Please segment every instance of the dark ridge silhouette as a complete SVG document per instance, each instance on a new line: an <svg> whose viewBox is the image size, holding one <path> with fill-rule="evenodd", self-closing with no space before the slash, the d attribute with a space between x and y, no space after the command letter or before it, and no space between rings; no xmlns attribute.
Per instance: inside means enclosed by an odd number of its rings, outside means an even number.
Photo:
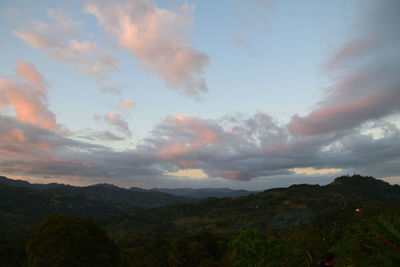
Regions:
<svg viewBox="0 0 400 267"><path fill-rule="evenodd" d="M228 197L240 197L258 193L260 193L255 191L239 190L234 190L227 188L201 188L197 189L191 188L178 188L174 189L160 188L153 188L152 191L162 192L174 195L181 196L190 197L199 199L203 199L211 197L223 198Z"/></svg>

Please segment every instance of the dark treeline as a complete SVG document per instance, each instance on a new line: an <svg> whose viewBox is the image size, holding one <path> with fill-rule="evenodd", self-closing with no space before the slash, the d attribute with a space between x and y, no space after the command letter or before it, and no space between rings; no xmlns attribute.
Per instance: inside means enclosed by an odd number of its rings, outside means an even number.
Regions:
<svg viewBox="0 0 400 267"><path fill-rule="evenodd" d="M39 222L34 219L26 220L29 216L24 207L9 207L15 203L10 199L0 205L0 217L9 219L0 222L0 266L318 266L328 252L336 254L336 266L400 266L400 188L372 178L355 175L340 177L327 186L309 185L296 185L286 188L267 190L261 193L242 197L221 199L211 198L195 203L178 203L163 207L141 210L111 217L75 216L71 213L64 215L53 215ZM4 187L9 190L8 197L27 196L20 192L12 196L12 188ZM19 220L18 230L10 225L12 218ZM39 202L31 209L40 209L40 205L47 205ZM23 213L25 217L19 217Z"/></svg>

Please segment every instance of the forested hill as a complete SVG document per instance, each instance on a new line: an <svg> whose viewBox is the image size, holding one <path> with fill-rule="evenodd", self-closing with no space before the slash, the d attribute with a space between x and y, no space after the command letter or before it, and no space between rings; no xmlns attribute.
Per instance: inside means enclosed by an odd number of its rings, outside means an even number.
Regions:
<svg viewBox="0 0 400 267"><path fill-rule="evenodd" d="M132 230L144 233L143 230L152 231L154 224L159 228L163 225L169 225L184 231L198 228L213 231L236 231L242 227L261 224L267 228L278 229L307 222L322 214L338 216L346 211L361 208L371 202L400 203L400 187L371 177L364 177L355 175L336 178L332 183L325 186L303 184L282 188L271 189L257 194L253 194L241 197L215 198L210 198L200 201L191 197L178 196L156 191L137 189L125 189L107 184L101 184L84 187L78 187L60 184L31 184L25 181L8 179L0 176L0 228L4 230L32 225L55 213L69 215L74 215L102 219L124 215L123 219L119 220L118 230L132 232L129 226L131 222L142 226ZM157 209L143 210L157 207L162 207ZM168 232L173 228L163 229Z"/></svg>
<svg viewBox="0 0 400 267"><path fill-rule="evenodd" d="M26 181L9 179L3 176L0 176L0 184L8 187L12 187L11 191L16 188L23 189L18 192L32 192L32 190L36 191L36 194L41 194L61 197L82 198L83 200L97 202L107 204L122 205L116 209L122 209L127 208L137 210L137 209L150 208L166 205L178 202L194 202L196 199L189 197L183 197L161 192L133 188L129 189L122 188L109 184L99 184L81 187L55 183L45 184L32 184Z"/></svg>
<svg viewBox="0 0 400 267"><path fill-rule="evenodd" d="M221 199L211 198L195 203L179 203L164 207L139 212L120 220L118 224L114 226L119 235L153 232L155 225L159 231L167 233L171 231L187 231L236 232L245 227L261 226L270 229L282 229L296 225L300 225L317 220L323 221L328 219L340 223L345 223L347 217L352 215L356 209L360 210L371 205L381 205L400 204L400 186L390 184L372 177L366 177L355 175L338 177L331 183L324 186L303 184L291 186L287 188L280 188L270 189L260 193L242 197ZM129 227L136 224L135 228Z"/></svg>
<svg viewBox="0 0 400 267"><path fill-rule="evenodd" d="M75 228L88 235L85 227L96 228L92 223L74 217L52 216L37 227L44 218L54 213L94 218L108 231L107 236L111 237L112 241L103 239L108 246L113 242L117 244L115 266L318 266L326 252L334 252L337 256L337 266L398 266L400 259L400 187L374 178L355 175L338 177L331 183L324 186L303 184L272 189L242 197L212 198L194 202L188 198L180 198L163 193L137 189L123 189L105 184L81 188L55 184L44 186L32 185L22 181L12 181L1 177L0 193L0 266L25 266L27 260L43 240L57 243L60 238L79 246L84 241L78 236L59 236L65 232L53 230L58 227ZM85 246L96 246L101 244L92 244L85 238ZM82 251L71 246L78 255ZM158 207L169 201L174 204ZM139 199L142 206L135 205ZM55 251L54 258L60 257ZM16 236L17 232L26 234ZM48 247L42 247L46 252Z"/></svg>
<svg viewBox="0 0 400 267"><path fill-rule="evenodd" d="M181 202L186 203L192 203L209 196L216 196L220 197L229 196L238 196L252 193L244 190L214 189L174 189L147 190L136 188L125 189L109 184L98 184L90 186L82 187L54 183L44 184L32 184L26 181L10 179L0 175L0 232L10 232L10 230L17 230L37 223L49 216L53 214L77 215L104 220L108 220L111 217L126 215L139 210L153 208ZM195 197L190 197L191 193Z"/></svg>
<svg viewBox="0 0 400 267"><path fill-rule="evenodd" d="M400 187L374 178L355 175L336 178L333 182L325 186L301 184L283 188L270 189L260 193L242 197L221 199L211 198L195 203L179 203L159 208L141 211L121 218L108 224L108 228L114 240L123 247L127 248L126 252L134 266L200 266L200 262L206 266L318 266L327 252L334 252L337 256L337 266L399 266L400 258Z"/></svg>
<svg viewBox="0 0 400 267"><path fill-rule="evenodd" d="M31 184L25 181L19 180L14 180L1 176L0 179L0 233L10 232L14 229L20 229L30 225L34 225L47 217L55 213L69 215L76 215L104 220L110 217L134 212L141 209L152 208L179 202L193 202L197 200L187 197L183 197L172 195L166 193L143 190L133 190L120 188L112 185L102 184L84 187L79 187L60 184Z"/></svg>

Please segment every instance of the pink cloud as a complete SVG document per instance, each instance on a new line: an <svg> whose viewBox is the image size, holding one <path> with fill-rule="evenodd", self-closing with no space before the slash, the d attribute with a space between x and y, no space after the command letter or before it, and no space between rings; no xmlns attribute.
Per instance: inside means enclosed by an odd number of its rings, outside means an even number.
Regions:
<svg viewBox="0 0 400 267"><path fill-rule="evenodd" d="M219 141L220 134L214 129L204 120L198 117L178 115L177 117L169 116L165 119L166 127L170 128L176 135L174 136L170 136L170 139L159 149L158 154L162 157L172 159L178 158L180 156L192 152L198 151L210 144L216 145ZM187 167L191 165L188 160L182 160L182 166Z"/></svg>
<svg viewBox="0 0 400 267"><path fill-rule="evenodd" d="M364 27L351 34L351 39L334 51L324 70L324 74L330 74L333 78L332 83L325 97L312 112L304 116L294 115L289 125L291 132L295 134L306 135L314 135L331 133L359 127L365 123L398 113L400 109L400 77L398 73L400 59L398 51L400 44L399 32L397 26L400 22L398 14L400 5L395 1L386 1L385 4L373 4L367 16L363 18Z"/></svg>
<svg viewBox="0 0 400 267"><path fill-rule="evenodd" d="M19 59L17 68L17 72L19 76L25 79L28 83L21 83L14 81L0 78L0 106L4 109L8 109L11 105L15 112L16 118L21 122L27 122L49 130L62 130L61 126L57 125L55 115L48 109L47 100L47 89L45 85L46 83L42 75L37 71L32 63L25 63Z"/></svg>
<svg viewBox="0 0 400 267"><path fill-rule="evenodd" d="M52 153L53 149L52 145L49 143L41 141L35 141L28 138L21 129L14 128L2 133L0 136L0 151L13 154L27 156L31 155L30 151L35 151L32 153L37 155L37 150L47 153Z"/></svg>
<svg viewBox="0 0 400 267"><path fill-rule="evenodd" d="M233 181L238 181L249 180L249 177L248 177L243 173L239 171L235 170L222 170L220 173L220 175L222 178L227 179Z"/></svg>
<svg viewBox="0 0 400 267"><path fill-rule="evenodd" d="M209 62L209 58L207 54L197 50L188 43L189 35L188 29L192 23L192 19L190 13L193 8L191 5L185 4L175 11L176 12L157 7L153 0L141 1L136 0L132 1L125 1L124 4L101 1L90 1L85 8L87 12L96 16L100 24L104 26L106 30L117 37L122 48L128 50L138 58L143 64L145 68L154 72L166 81L167 86L174 89L182 89L187 95L196 95L208 91L207 86L203 77L204 71Z"/></svg>
<svg viewBox="0 0 400 267"><path fill-rule="evenodd" d="M356 39L348 42L343 45L331 56L330 61L326 64L324 72L330 72L335 71L343 67L348 63L354 58L356 58L364 53L370 49L373 45L373 40L362 40Z"/></svg>
<svg viewBox="0 0 400 267"><path fill-rule="evenodd" d="M14 163L12 167L20 173L25 173L30 175L35 174L40 174L44 172L48 175L65 175L62 170L62 169L67 167L71 168L80 169L89 169L94 167L94 165L90 163L83 161L69 160L57 158L53 158L49 157L51 158L32 160L33 161L26 160L19 163Z"/></svg>
<svg viewBox="0 0 400 267"><path fill-rule="evenodd" d="M135 103L132 99L127 99L120 101L119 106L119 107L125 110L130 110L134 108L136 104Z"/></svg>
<svg viewBox="0 0 400 267"><path fill-rule="evenodd" d="M88 146L83 143L77 143L65 136L63 136L56 132L47 130L32 124L24 122L20 122L16 119L9 116L4 116L0 115L0 168L1 172L22 173L28 174L29 176L37 174L44 175L51 175L56 174L65 175L64 171L67 169L71 171L69 174L93 167L93 163L87 162L87 154L77 158L74 154L78 150L70 149L70 145L77 144L76 148L82 149Z"/></svg>
<svg viewBox="0 0 400 267"><path fill-rule="evenodd" d="M22 77L29 83L36 85L39 88L46 89L46 83L44 77L36 70L34 65L33 64L29 62L25 63L23 61L19 60L17 62L17 74ZM43 93L47 93L45 90Z"/></svg>
<svg viewBox="0 0 400 267"><path fill-rule="evenodd" d="M206 121L199 117L189 116L185 117L184 115L180 114L175 118L172 116L168 116L166 120L169 123L175 124L176 126L185 128L194 132L197 137L202 140L202 143L207 144L211 143L215 144L218 143L219 135L216 131L207 126L207 125Z"/></svg>
<svg viewBox="0 0 400 267"><path fill-rule="evenodd" d="M60 9L54 10L49 8L48 15L52 22L48 24L43 22L34 22L32 26L20 31L14 31L14 34L22 39L26 42L35 47L42 50L53 58L70 64L84 72L92 76L100 77L105 75L109 72L116 70L118 67L118 60L98 46L95 42L86 40L78 41L79 34L77 30L83 23L75 21L63 11Z"/></svg>
<svg viewBox="0 0 400 267"><path fill-rule="evenodd" d="M345 102L341 102L334 105L324 107L315 110L305 117L300 117L297 115L293 116L290 126L291 132L303 135L312 135L328 133L341 130L355 126L355 121L364 121L373 118L378 118L385 114L378 111L380 107L385 104L393 106L397 103L396 98L393 98L394 94L382 93L377 93L367 96L363 96L358 99Z"/></svg>
<svg viewBox="0 0 400 267"><path fill-rule="evenodd" d="M325 98L319 104L315 109L305 116L294 115L288 126L290 130L293 134L308 135L315 135L333 133L358 127L367 121L376 120L400 111L400 92L399 88L400 84L400 80L398 75L395 70L398 69L398 61L394 60L390 60L383 62L377 56L374 64L370 63L353 72L346 70L344 75L338 77ZM349 58L357 64L363 62L364 58L354 58L352 54ZM370 57L369 52L363 57Z"/></svg>

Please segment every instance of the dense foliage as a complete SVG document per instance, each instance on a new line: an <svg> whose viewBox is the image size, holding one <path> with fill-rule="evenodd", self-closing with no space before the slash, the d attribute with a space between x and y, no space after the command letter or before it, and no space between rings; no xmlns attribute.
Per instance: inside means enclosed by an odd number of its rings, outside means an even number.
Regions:
<svg viewBox="0 0 400 267"><path fill-rule="evenodd" d="M317 266L328 252L336 253L336 266L400 266L400 188L370 177L354 176L340 177L327 186L309 185L295 185L288 188L274 189L243 197L219 199L211 198L195 203L179 203L154 209L143 210L101 221L111 238L118 246L118 252L119 266ZM52 220L67 221L71 225L66 228L82 230L83 219L56 216L46 220L36 228L25 228L25 233L11 238L4 234L0 237L4 242L0 242L0 265L9 266L24 266L27 262L33 267L32 252L41 245L32 241ZM79 239L71 239L66 235L63 244L74 249L83 249ZM60 232L47 230L44 239L51 240ZM98 246L107 246L111 241L96 241ZM116 258L110 266L118 266ZM107 238L103 231L102 238ZM2 209L7 206L3 203Z"/></svg>
<svg viewBox="0 0 400 267"><path fill-rule="evenodd" d="M58 184L31 184L27 182L19 180L13 180L0 176L0 235L13 235L23 230L28 226L32 226L39 223L47 217L53 214L61 214L75 216L81 216L93 218L104 221L116 216L125 215L142 209L151 208L167 205L178 202L192 202L195 200L185 197L176 196L160 192L153 192L145 190L133 189L127 189L105 184L84 187L80 187Z"/></svg>
<svg viewBox="0 0 400 267"><path fill-rule="evenodd" d="M282 266L286 265L291 266L304 266L307 261L303 256L303 254L299 244L285 240L280 240L274 236L266 236L259 227L255 229L244 229L234 238L229 242L230 252L230 262L235 266L252 266L256 267L260 266Z"/></svg>
<svg viewBox="0 0 400 267"><path fill-rule="evenodd" d="M94 221L77 217L68 217L55 215L46 219L30 236L27 242L26 250L28 257L28 266L36 267L47 266L56 266L60 267L75 266L99 266L118 266L120 259L119 251L113 241L108 237L106 232L97 224Z"/></svg>

